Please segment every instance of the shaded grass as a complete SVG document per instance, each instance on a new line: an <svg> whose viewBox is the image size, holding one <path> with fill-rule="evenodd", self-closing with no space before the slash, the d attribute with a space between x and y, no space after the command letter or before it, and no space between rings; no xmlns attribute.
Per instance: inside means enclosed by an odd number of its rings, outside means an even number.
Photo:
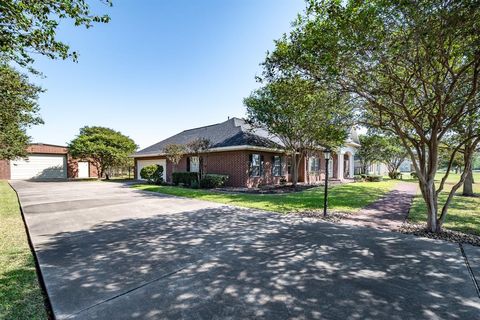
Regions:
<svg viewBox="0 0 480 320"><path fill-rule="evenodd" d="M480 197L467 197L461 196L462 186L453 198L448 210L444 227L447 229L478 235L480 235ZM425 203L419 190L415 198L408 217L409 221L416 223L426 223L427 217ZM452 187L460 178L460 174L450 174L446 182L444 190L441 193L439 197L439 205L443 205L445 202ZM474 185L474 192L480 195L480 173L474 173L474 179L476 183ZM436 180L438 180L438 184L443 175L441 174L437 174Z"/></svg>
<svg viewBox="0 0 480 320"><path fill-rule="evenodd" d="M47 314L45 309L44 302L37 278L34 260L29 246L16 194L11 188L6 181L0 181L0 319L48 319Z"/></svg>
<svg viewBox="0 0 480 320"><path fill-rule="evenodd" d="M198 199L220 203L277 212L294 212L323 209L323 187L314 188L299 192L280 194L248 194L240 193L230 194L211 191L169 186L161 186L145 185L135 185L134 188L178 196ZM329 209L343 212L352 213L375 201L391 190L398 181L387 180L380 182L362 182L339 185L329 188Z"/></svg>

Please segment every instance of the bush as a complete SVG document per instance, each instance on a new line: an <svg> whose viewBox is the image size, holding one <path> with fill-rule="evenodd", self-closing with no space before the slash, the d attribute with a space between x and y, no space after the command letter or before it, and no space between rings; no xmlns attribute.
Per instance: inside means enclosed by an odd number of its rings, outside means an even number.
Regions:
<svg viewBox="0 0 480 320"><path fill-rule="evenodd" d="M182 184L189 187L194 186L194 185L198 186L198 174L194 172L176 172L172 173L172 181L174 185L177 185Z"/></svg>
<svg viewBox="0 0 480 320"><path fill-rule="evenodd" d="M203 188L217 188L225 186L226 181L228 180L228 176L227 175L213 174L206 174L200 181L200 187Z"/></svg>
<svg viewBox="0 0 480 320"><path fill-rule="evenodd" d="M383 180L383 176L379 175L369 175L365 177L366 181L371 182L379 182Z"/></svg>
<svg viewBox="0 0 480 320"><path fill-rule="evenodd" d="M365 179L364 175L354 175L354 181L364 181Z"/></svg>
<svg viewBox="0 0 480 320"><path fill-rule="evenodd" d="M410 175L412 179L418 179L418 176L416 172L411 172Z"/></svg>
<svg viewBox="0 0 480 320"><path fill-rule="evenodd" d="M159 184L163 183L163 174L164 170L163 166L159 165L150 165L142 168L140 172L140 175L142 179L146 179L148 183L152 183Z"/></svg>
<svg viewBox="0 0 480 320"><path fill-rule="evenodd" d="M402 173L395 171L397 172L389 172L388 174L391 179L400 179L402 177Z"/></svg>

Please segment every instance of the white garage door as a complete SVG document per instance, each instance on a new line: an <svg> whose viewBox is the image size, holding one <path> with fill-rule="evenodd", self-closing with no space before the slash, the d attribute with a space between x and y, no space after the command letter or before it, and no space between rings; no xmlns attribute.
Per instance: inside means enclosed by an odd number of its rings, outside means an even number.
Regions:
<svg viewBox="0 0 480 320"><path fill-rule="evenodd" d="M153 160L137 160L137 179L141 180L140 173L141 169L146 166L153 165L159 165L163 166L164 169L163 174L163 178L165 182L166 180L166 160L164 159L155 159Z"/></svg>
<svg viewBox="0 0 480 320"><path fill-rule="evenodd" d="M67 164L65 155L51 155L44 154L40 155L29 155L27 159L19 159L10 161L11 173L11 179L52 179L67 178Z"/></svg>

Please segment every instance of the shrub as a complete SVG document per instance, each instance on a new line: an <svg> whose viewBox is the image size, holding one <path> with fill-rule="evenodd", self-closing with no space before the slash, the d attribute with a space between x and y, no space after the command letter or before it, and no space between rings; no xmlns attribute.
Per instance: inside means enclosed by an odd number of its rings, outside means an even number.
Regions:
<svg viewBox="0 0 480 320"><path fill-rule="evenodd" d="M370 175L366 176L366 181L371 182L379 182L383 180L383 176L379 175Z"/></svg>
<svg viewBox="0 0 480 320"><path fill-rule="evenodd" d="M284 177L283 176L280 180L280 184L282 185L286 185L287 181L288 180Z"/></svg>
<svg viewBox="0 0 480 320"><path fill-rule="evenodd" d="M418 179L418 176L416 172L411 172L410 175L412 179Z"/></svg>
<svg viewBox="0 0 480 320"><path fill-rule="evenodd" d="M365 179L364 175L354 175L354 181L364 181Z"/></svg>
<svg viewBox="0 0 480 320"><path fill-rule="evenodd" d="M177 185L182 184L186 186L190 187L194 185L198 185L198 174L195 172L176 172L172 173L172 181L174 185Z"/></svg>
<svg viewBox="0 0 480 320"><path fill-rule="evenodd" d="M228 176L227 175L213 174L206 174L200 181L200 187L203 188L217 188L225 186L226 181L228 180Z"/></svg>
<svg viewBox="0 0 480 320"><path fill-rule="evenodd" d="M403 176L402 175L400 172L394 171L396 172L389 172L388 174L391 179L399 179Z"/></svg>
<svg viewBox="0 0 480 320"><path fill-rule="evenodd" d="M164 169L163 166L159 165L150 165L142 168L140 172L140 175L142 179L146 179L148 183L152 183L159 184L163 183L163 173Z"/></svg>

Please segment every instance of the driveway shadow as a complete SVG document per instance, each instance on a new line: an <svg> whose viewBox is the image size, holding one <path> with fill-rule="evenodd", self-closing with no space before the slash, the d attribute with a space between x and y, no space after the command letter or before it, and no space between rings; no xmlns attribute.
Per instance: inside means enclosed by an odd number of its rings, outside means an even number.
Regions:
<svg viewBox="0 0 480 320"><path fill-rule="evenodd" d="M319 319L476 319L480 313L480 304L457 246L449 243L420 239L407 235L283 216L224 206L137 219L126 219L114 222L98 224L88 230L60 233L51 236L50 241L39 244L36 248L53 307L58 318L103 319Z"/></svg>

